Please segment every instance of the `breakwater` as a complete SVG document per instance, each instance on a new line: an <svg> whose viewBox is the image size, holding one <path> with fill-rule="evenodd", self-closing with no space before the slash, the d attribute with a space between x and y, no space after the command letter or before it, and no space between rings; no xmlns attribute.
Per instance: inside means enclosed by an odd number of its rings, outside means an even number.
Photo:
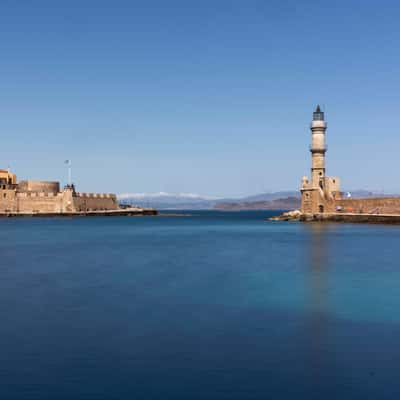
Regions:
<svg viewBox="0 0 400 400"><path fill-rule="evenodd" d="M0 218L25 217L85 217L108 216L126 216L124 217L133 216L153 216L158 215L158 211L152 208L127 208L129 209L106 210L90 211L68 212L4 212L0 212Z"/></svg>
<svg viewBox="0 0 400 400"><path fill-rule="evenodd" d="M377 224L400 224L400 214L374 214L352 213L322 213L312 214L302 213L298 210L294 211L285 212L279 215L269 218L270 221L289 221L312 222L329 222L352 223Z"/></svg>
<svg viewBox="0 0 400 400"><path fill-rule="evenodd" d="M299 220L305 222L334 222L355 223L378 224L400 224L400 215L390 214L371 214L349 213L333 213L331 214L327 213L325 214L320 214L308 215L304 214L300 216Z"/></svg>

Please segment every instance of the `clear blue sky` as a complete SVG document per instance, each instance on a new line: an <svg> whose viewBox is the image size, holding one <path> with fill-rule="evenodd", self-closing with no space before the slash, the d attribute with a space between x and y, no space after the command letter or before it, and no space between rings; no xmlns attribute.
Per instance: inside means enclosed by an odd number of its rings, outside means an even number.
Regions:
<svg viewBox="0 0 400 400"><path fill-rule="evenodd" d="M309 122L316 103L324 104L328 123L328 174L341 176L345 188L365 188L400 192L400 3L396 1L217 1L133 1L27 1L1 0L0 5L0 108L1 167L10 165L20 178L66 181L65 159L72 158L74 180L81 191L146 192L190 192L219 196L237 196L299 187L302 175L309 174Z"/></svg>

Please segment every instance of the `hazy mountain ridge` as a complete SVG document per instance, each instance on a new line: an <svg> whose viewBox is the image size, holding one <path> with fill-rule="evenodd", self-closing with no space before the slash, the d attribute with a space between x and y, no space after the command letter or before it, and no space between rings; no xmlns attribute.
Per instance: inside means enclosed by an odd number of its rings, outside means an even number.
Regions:
<svg viewBox="0 0 400 400"><path fill-rule="evenodd" d="M143 207L152 207L160 209L214 209L220 204L233 204L240 203L267 202L272 201L286 197L299 197L299 192L291 191L287 191L283 192L267 193L241 198L218 198L190 193L168 193L164 192L154 193L127 193L117 196L122 204L131 204Z"/></svg>
<svg viewBox="0 0 400 400"><path fill-rule="evenodd" d="M278 192L263 193L241 198L220 198L209 196L205 196L193 193L169 193L165 192L151 193L126 193L118 195L119 201L123 204L130 204L145 207L153 207L159 209L237 209L286 209L299 208L300 204L300 191L280 191ZM344 193L350 193L352 197L370 197L397 196L394 194L386 194L382 192L363 190L355 190L353 191L344 191Z"/></svg>
<svg viewBox="0 0 400 400"><path fill-rule="evenodd" d="M160 209L211 209L214 205L219 200L211 197L198 195L199 194L185 193L172 193L160 192L158 193L131 193L119 195L118 198L122 204L131 204L143 207L152 207Z"/></svg>
<svg viewBox="0 0 400 400"><path fill-rule="evenodd" d="M242 202L226 203L222 202L215 205L214 209L225 210L282 210L286 210L299 209L301 201L300 197L292 197L281 198L267 201L246 201Z"/></svg>

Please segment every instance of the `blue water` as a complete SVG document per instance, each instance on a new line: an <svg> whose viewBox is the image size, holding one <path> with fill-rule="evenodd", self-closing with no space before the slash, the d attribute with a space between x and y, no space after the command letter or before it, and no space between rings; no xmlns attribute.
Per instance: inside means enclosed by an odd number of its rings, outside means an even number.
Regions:
<svg viewBox="0 0 400 400"><path fill-rule="evenodd" d="M0 399L322 399L400 399L400 227L388 226L265 222L268 212L195 212L185 217L91 218L71 219L0 219Z"/></svg>

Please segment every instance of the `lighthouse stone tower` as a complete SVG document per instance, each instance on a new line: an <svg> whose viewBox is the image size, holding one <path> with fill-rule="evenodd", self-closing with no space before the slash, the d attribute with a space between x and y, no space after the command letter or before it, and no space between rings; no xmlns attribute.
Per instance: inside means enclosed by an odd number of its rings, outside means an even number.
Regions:
<svg viewBox="0 0 400 400"><path fill-rule="evenodd" d="M312 137L310 149L312 158L311 173L311 182L307 177L303 177L302 181L301 192L302 197L301 210L304 214L313 214L329 212L333 212L335 208L334 204L336 199L340 198L340 183L339 178L334 178L326 177L325 156L327 149L325 140L327 125L325 121L324 114L318 105L313 115L313 119L311 123L311 129Z"/></svg>
<svg viewBox="0 0 400 400"><path fill-rule="evenodd" d="M319 106L317 106L316 110L313 114L313 119L311 125L312 139L312 143L310 149L312 156L312 183L314 187L323 185L323 180L325 176L325 152L326 154L325 136L327 125L324 119L324 113L321 111Z"/></svg>

